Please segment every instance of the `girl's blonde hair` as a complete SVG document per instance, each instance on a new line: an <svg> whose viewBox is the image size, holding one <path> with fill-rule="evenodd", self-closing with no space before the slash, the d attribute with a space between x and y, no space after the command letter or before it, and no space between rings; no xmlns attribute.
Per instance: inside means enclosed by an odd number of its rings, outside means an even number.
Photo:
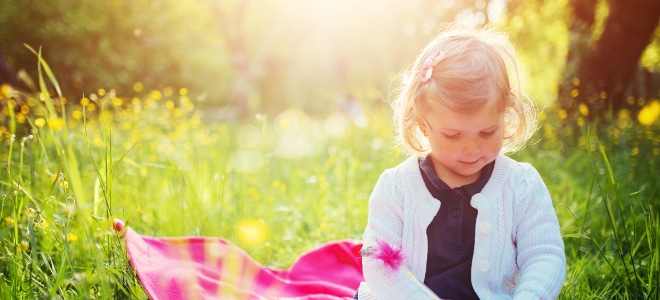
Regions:
<svg viewBox="0 0 660 300"><path fill-rule="evenodd" d="M392 104L397 132L398 142L411 152L421 156L427 155L430 151L428 141L421 132L419 125L422 121L421 113L426 110L442 107L458 113L468 113L476 111L489 101L497 101L504 114L504 120L502 153L512 153L524 148L527 141L536 131L538 122L536 106L528 97L524 97L521 91L514 49L505 34L491 29L465 29L450 25L424 48L410 69L402 73L402 84L398 96ZM425 61L437 53L444 53L444 58L434 65L429 80L421 80ZM512 88L509 72L515 75L516 88Z"/></svg>

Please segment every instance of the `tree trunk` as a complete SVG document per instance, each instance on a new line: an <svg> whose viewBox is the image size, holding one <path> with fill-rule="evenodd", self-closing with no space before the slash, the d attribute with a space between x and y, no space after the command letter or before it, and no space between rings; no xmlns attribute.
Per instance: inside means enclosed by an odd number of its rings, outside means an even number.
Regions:
<svg viewBox="0 0 660 300"><path fill-rule="evenodd" d="M0 46L0 85L1 85L6 83L16 87L16 82L15 77L11 71L11 69L9 65L7 57L5 55L4 50L1 43Z"/></svg>
<svg viewBox="0 0 660 300"><path fill-rule="evenodd" d="M574 112L580 103L586 104L590 112L590 118L604 118L611 110L615 112L625 107L627 96L637 96L629 89L633 84L633 79L639 67L638 63L642 53L649 43L660 18L660 0L610 0L610 13L605 22L603 33L593 47L587 46L592 35L584 31L592 29L596 0L583 0L573 2L573 7L576 23L583 23L571 28L571 48L567 57L567 67L564 73L564 82L559 90L559 100L563 108L570 112Z"/></svg>

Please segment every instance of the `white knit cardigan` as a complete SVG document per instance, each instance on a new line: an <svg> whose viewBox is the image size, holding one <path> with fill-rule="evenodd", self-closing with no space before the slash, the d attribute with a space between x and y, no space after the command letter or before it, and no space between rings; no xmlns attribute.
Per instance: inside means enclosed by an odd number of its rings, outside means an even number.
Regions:
<svg viewBox="0 0 660 300"><path fill-rule="evenodd" d="M473 287L480 299L556 299L561 290L566 272L564 247L558 222L548 190L537 171L530 164L518 162L506 156L498 155L490 179L481 192L472 197L470 204L478 210L475 231L475 244L471 270L471 279ZM430 299L406 274L407 269L422 283L426 270L428 244L426 229L440 208L440 201L434 199L426 187L419 169L418 157L411 157L393 169L386 170L379 179L369 200L368 222L363 239L364 247L377 247L376 239L402 250L404 257L402 267L397 271L390 271L382 261L370 256L363 257L363 270L365 281L359 286L358 295L360 300L377 299Z"/></svg>

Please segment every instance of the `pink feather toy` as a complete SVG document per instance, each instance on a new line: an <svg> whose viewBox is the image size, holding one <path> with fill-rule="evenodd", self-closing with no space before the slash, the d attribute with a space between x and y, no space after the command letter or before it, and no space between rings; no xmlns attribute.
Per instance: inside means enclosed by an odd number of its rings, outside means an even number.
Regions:
<svg viewBox="0 0 660 300"><path fill-rule="evenodd" d="M395 249L391 247L388 243L378 240L376 240L378 248L378 251L375 252L375 258L381 260L389 270L394 272L398 270L401 266L403 262L404 258L402 253L402 249Z"/></svg>
<svg viewBox="0 0 660 300"><path fill-rule="evenodd" d="M404 256L401 249L396 249L387 243L377 239L377 248L369 247L366 248L361 251L361 256L366 257L372 256L372 257L382 261L387 269L392 272L403 271L407 278L408 278L420 288L425 293L433 299L441 299L431 290L416 278L408 268L403 264Z"/></svg>

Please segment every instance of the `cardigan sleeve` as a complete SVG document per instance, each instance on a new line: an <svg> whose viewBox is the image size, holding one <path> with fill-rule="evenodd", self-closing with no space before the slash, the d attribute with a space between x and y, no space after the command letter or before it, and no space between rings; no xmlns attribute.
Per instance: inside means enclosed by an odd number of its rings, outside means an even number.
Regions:
<svg viewBox="0 0 660 300"><path fill-rule="evenodd" d="M396 175L393 170L389 170L382 174L375 186L369 200L368 220L363 239L363 250L370 248L377 249L377 241L385 242L395 249L401 249L404 226L403 221L403 195L397 191L395 179ZM429 299L413 281L405 275L409 267L409 260L404 256L402 266L397 270L393 270L387 267L381 260L368 255L363 257L363 273L367 287L361 286L359 290L359 299Z"/></svg>
<svg viewBox="0 0 660 300"><path fill-rule="evenodd" d="M514 299L553 299L557 298L562 288L565 276L565 269L566 261L562 239L558 221L549 192L539 174L531 165L524 164L524 175L518 180L520 187L525 187L519 190L518 207L514 216L517 222L516 240L518 249L517 262L520 269L520 278L514 295Z"/></svg>

